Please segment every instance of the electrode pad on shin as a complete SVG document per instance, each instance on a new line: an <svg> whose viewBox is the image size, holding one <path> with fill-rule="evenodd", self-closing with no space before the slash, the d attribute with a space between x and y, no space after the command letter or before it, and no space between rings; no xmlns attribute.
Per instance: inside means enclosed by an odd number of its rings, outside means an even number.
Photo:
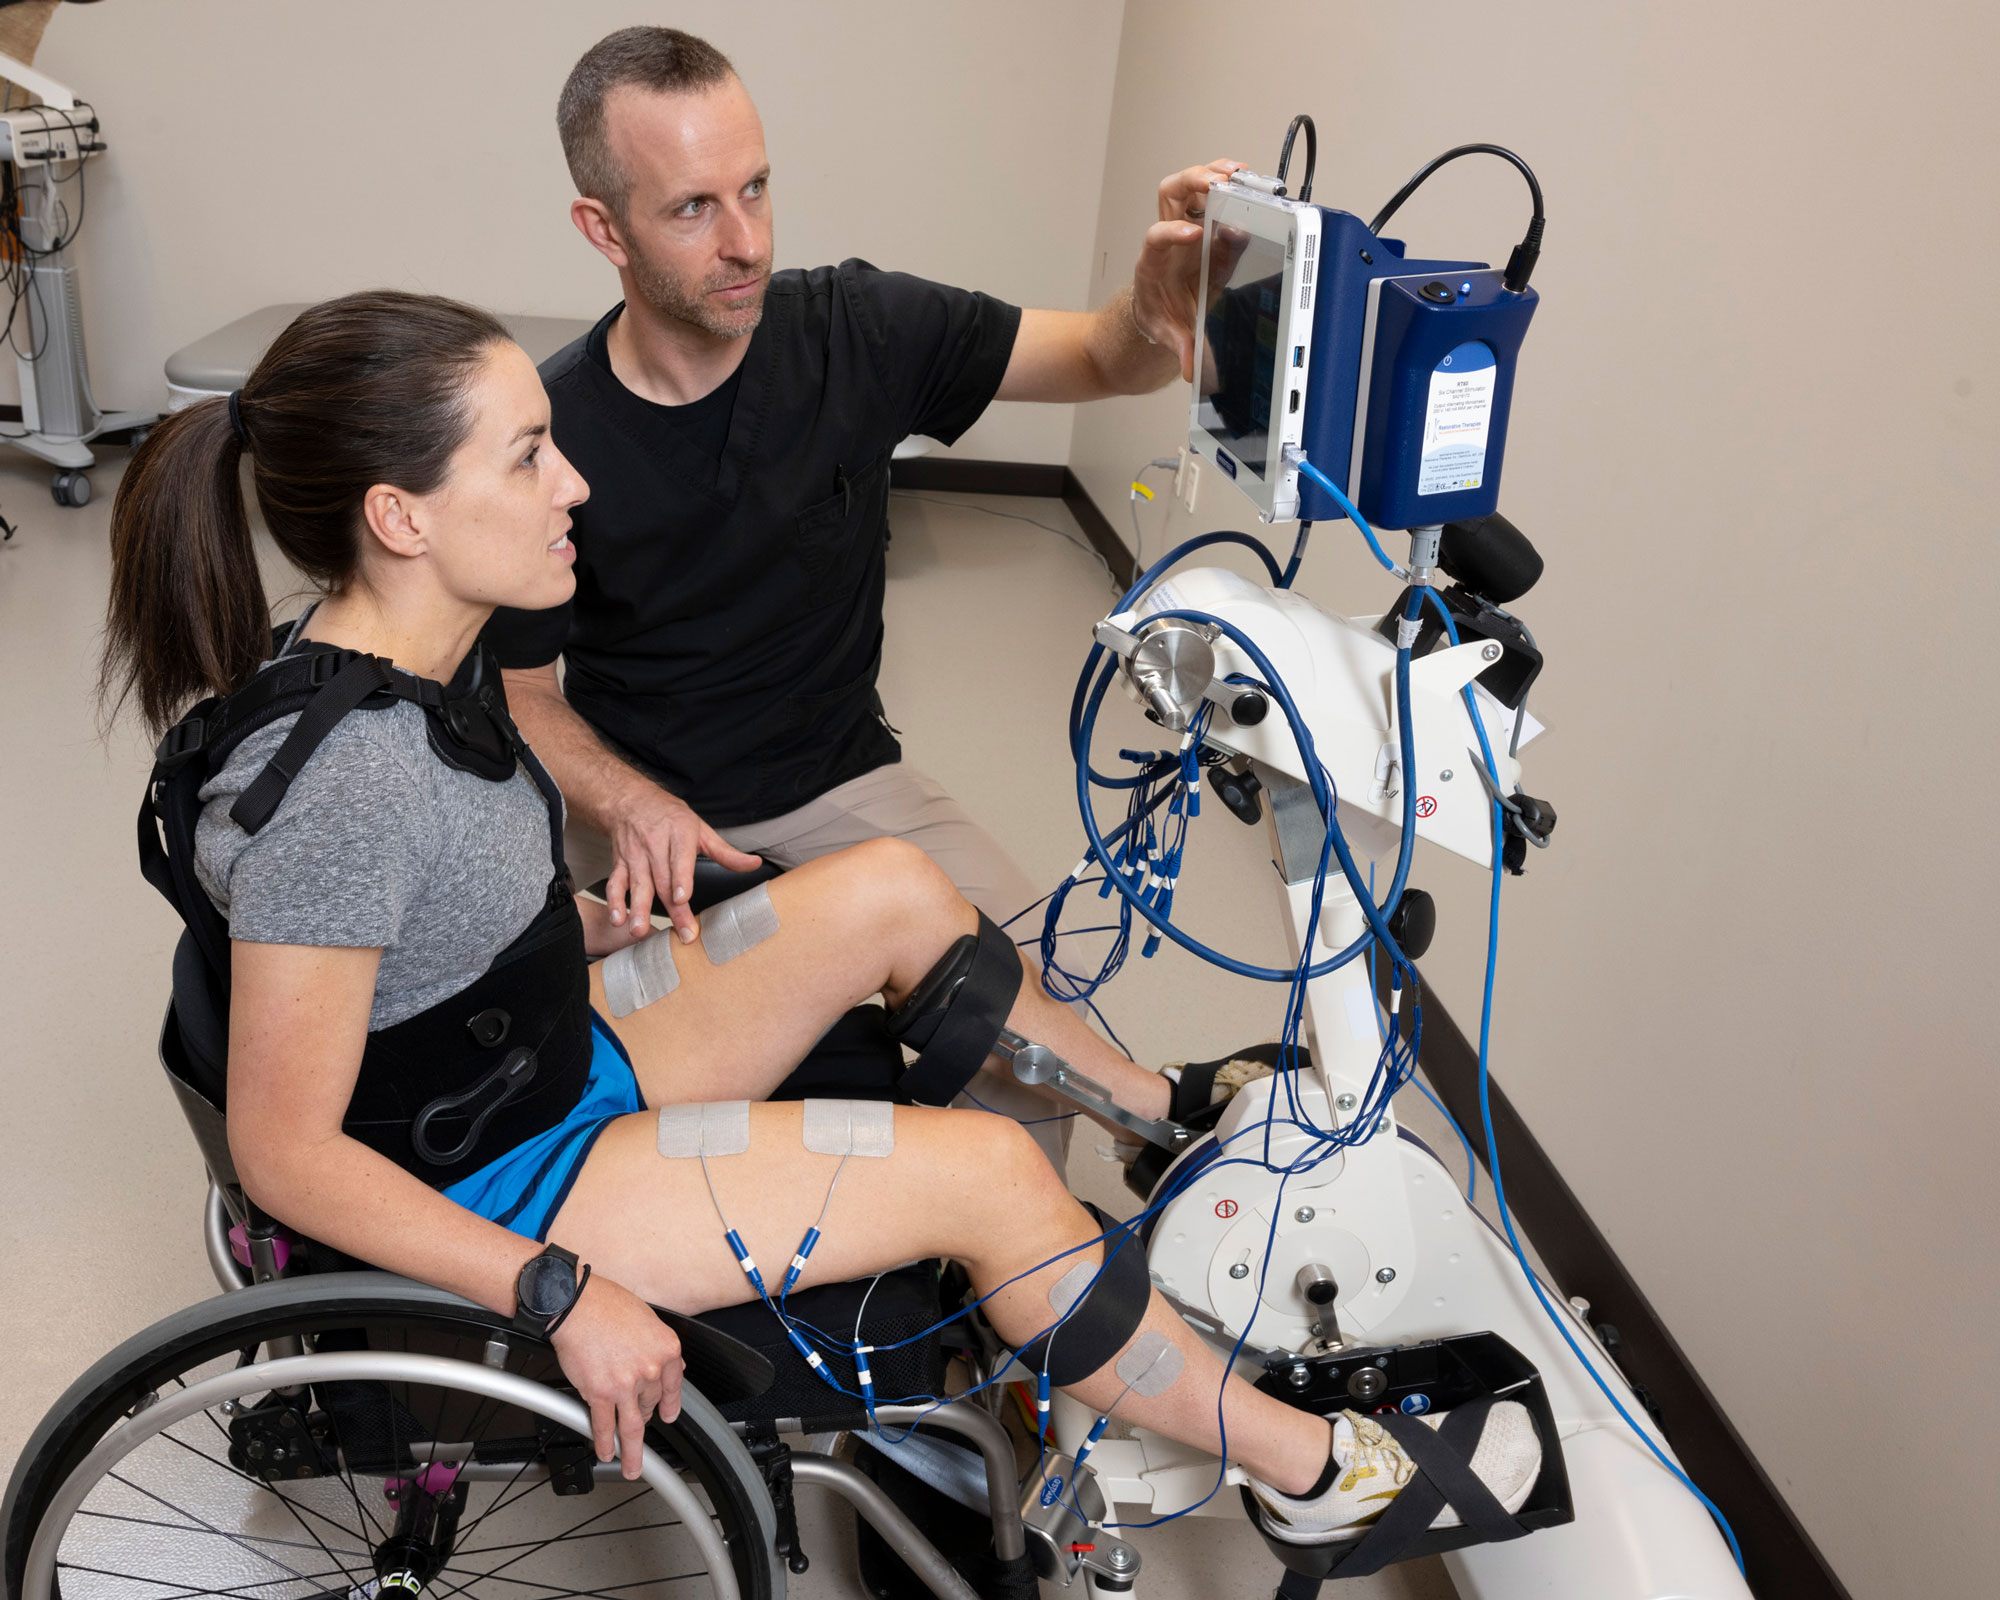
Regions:
<svg viewBox="0 0 2000 1600"><path fill-rule="evenodd" d="M834 1156L888 1157L894 1150L894 1106L885 1102L854 1100L813 1100L803 1101L802 1140L807 1151Z"/></svg>
<svg viewBox="0 0 2000 1600"><path fill-rule="evenodd" d="M1060 1320L1050 1332L1015 1350L1015 1359L1035 1373L1046 1371L1054 1387L1070 1386L1091 1376L1116 1359L1141 1325L1149 1303L1151 1287L1143 1244L1129 1233L1114 1229L1105 1240L1103 1264L1079 1261L1050 1290L1050 1304ZM1100 1226L1112 1226L1100 1217Z"/></svg>
<svg viewBox="0 0 2000 1600"><path fill-rule="evenodd" d="M779 922L767 885L761 885L715 905L701 916L701 942L710 962L719 965L735 958L778 932Z"/></svg>
<svg viewBox="0 0 2000 1600"><path fill-rule="evenodd" d="M658 1114L657 1146L660 1156L672 1158L719 1157L741 1154L750 1147L749 1101L736 1101L695 1105L676 1104L663 1107Z"/></svg>
<svg viewBox="0 0 2000 1600"><path fill-rule="evenodd" d="M601 969L608 1009L613 1018L621 1018L670 994L678 987L680 981L673 954L674 934L656 932L641 942L618 950L604 960Z"/></svg>
<svg viewBox="0 0 2000 1600"><path fill-rule="evenodd" d="M1010 937L981 912L977 934L960 937L888 1019L889 1037L920 1053L901 1078L898 1088L917 1104L948 1106L980 1070L1006 1024L1023 981L1021 958Z"/></svg>

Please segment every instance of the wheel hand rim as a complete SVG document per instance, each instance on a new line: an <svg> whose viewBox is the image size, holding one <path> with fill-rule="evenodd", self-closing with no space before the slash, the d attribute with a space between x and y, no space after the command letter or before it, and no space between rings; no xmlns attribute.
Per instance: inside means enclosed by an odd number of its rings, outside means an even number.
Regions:
<svg viewBox="0 0 2000 1600"><path fill-rule="evenodd" d="M250 1390L350 1381L434 1383L520 1407L587 1437L592 1431L588 1410L579 1401L515 1374L462 1361L410 1353L365 1351L308 1354L253 1364L219 1374L159 1399L110 1433L74 1468L42 1513L24 1572L23 1589L28 1600L45 1600L52 1592L59 1545L72 1517L91 1488L131 1451L185 1418ZM650 1448L642 1448L640 1477L682 1521L708 1568L717 1600L741 1600L734 1567L722 1538L697 1494Z"/></svg>

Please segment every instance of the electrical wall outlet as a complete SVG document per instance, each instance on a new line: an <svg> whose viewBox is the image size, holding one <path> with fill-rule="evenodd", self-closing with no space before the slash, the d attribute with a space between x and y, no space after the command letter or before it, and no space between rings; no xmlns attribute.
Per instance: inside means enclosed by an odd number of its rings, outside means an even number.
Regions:
<svg viewBox="0 0 2000 1600"><path fill-rule="evenodd" d="M1173 495L1177 500L1185 496L1188 469L1192 453L1184 443L1178 450L1173 486Z"/></svg>
<svg viewBox="0 0 2000 1600"><path fill-rule="evenodd" d="M1202 489L1202 458L1183 447L1179 457L1183 475L1174 477L1174 492L1180 496L1180 503L1188 508L1188 516L1194 516L1194 501Z"/></svg>

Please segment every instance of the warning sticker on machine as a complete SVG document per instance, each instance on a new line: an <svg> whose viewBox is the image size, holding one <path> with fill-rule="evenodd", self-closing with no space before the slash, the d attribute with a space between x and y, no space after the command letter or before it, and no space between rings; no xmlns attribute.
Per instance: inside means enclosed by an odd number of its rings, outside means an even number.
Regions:
<svg viewBox="0 0 2000 1600"><path fill-rule="evenodd" d="M1472 341L1450 352L1431 374L1417 493L1425 495L1473 489L1481 487L1497 371L1491 350L1482 342Z"/></svg>

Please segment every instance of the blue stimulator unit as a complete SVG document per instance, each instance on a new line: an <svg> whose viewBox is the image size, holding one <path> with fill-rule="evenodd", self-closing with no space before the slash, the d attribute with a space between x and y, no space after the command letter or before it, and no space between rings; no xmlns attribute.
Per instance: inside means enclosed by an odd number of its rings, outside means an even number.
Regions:
<svg viewBox="0 0 2000 1600"><path fill-rule="evenodd" d="M1311 148L1300 198L1287 198L1278 180L1240 171L1211 191L1207 212L1190 443L1252 499L1264 521L1335 519L1345 508L1316 475L1324 475L1377 528L1427 527L1485 516L1496 509L1517 354L1539 298L1527 281L1539 251L1542 223L1539 189L1517 157L1491 146L1462 146L1430 164L1368 225L1350 213L1310 203ZM1535 220L1503 273L1477 261L1408 257L1402 242L1377 232L1413 190L1443 162L1474 152L1503 155L1522 169L1535 200Z"/></svg>
<svg viewBox="0 0 2000 1600"><path fill-rule="evenodd" d="M1379 238L1352 214L1322 208L1319 284L1302 441L1308 460L1348 494L1373 526L1388 528L1427 526L1484 516L1496 509L1517 354L1539 298L1534 289L1508 290L1501 272L1475 262L1407 258L1400 241ZM1333 497L1308 477L1300 483L1299 516L1312 521L1341 516Z"/></svg>

